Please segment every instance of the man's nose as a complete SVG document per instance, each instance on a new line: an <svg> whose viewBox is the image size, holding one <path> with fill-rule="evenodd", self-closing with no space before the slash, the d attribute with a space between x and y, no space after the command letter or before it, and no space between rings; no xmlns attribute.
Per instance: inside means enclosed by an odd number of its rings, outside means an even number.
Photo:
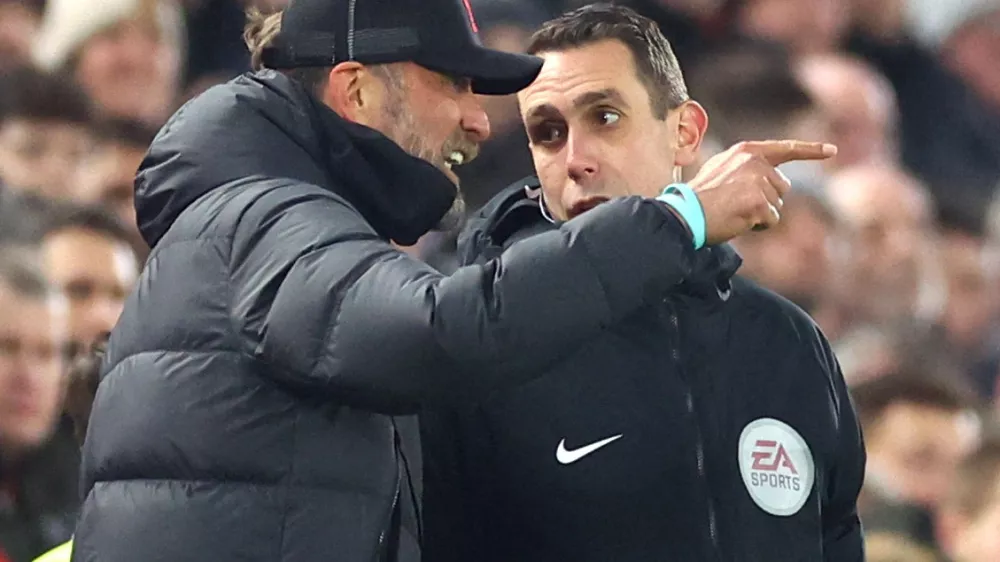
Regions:
<svg viewBox="0 0 1000 562"><path fill-rule="evenodd" d="M485 110L475 95L470 92L463 101L462 108L461 127L467 134L469 140L478 144L487 140L490 135L490 122Z"/></svg>
<svg viewBox="0 0 1000 562"><path fill-rule="evenodd" d="M571 180L577 183L584 183L597 175L599 171L599 164L595 154L595 146L584 135L570 131L567 138L566 149L567 174Z"/></svg>

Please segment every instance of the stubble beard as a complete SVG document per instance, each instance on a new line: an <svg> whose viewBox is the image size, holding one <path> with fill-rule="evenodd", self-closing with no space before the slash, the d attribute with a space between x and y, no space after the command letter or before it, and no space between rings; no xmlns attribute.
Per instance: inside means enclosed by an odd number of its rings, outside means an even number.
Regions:
<svg viewBox="0 0 1000 562"><path fill-rule="evenodd" d="M384 121L388 137L396 142L404 151L413 156L437 166L444 160L442 152L443 147L432 147L420 136L418 127L408 105L402 95L403 89L400 84L389 83L387 87L389 95L384 108ZM450 232L459 230L464 224L466 207L461 189L456 185L456 194L451 207L432 229L433 231Z"/></svg>

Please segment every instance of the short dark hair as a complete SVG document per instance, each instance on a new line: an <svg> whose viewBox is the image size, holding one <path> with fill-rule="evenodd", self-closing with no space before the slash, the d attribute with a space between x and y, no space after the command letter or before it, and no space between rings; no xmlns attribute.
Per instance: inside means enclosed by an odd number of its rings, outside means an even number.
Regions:
<svg viewBox="0 0 1000 562"><path fill-rule="evenodd" d="M649 93L652 110L657 118L664 119L669 110L676 108L688 100L688 92L681 69L671 46L655 22L624 6L607 4L592 4L574 10L547 22L533 34L526 52L530 54L564 50L585 46L605 40L616 40L622 42L632 54L638 77Z"/></svg>
<svg viewBox="0 0 1000 562"><path fill-rule="evenodd" d="M867 428L878 422L885 410L892 405L900 403L913 404L953 413L979 410L980 403L971 388L951 378L914 370L893 372L858 384L850 390L862 426Z"/></svg>
<svg viewBox="0 0 1000 562"><path fill-rule="evenodd" d="M8 288L16 295L34 300L43 300L51 296L53 292L37 257L30 249L11 246L1 246L0 251L0 284Z"/></svg>
<svg viewBox="0 0 1000 562"><path fill-rule="evenodd" d="M692 94L706 109L712 120L713 135L725 146L756 138L776 138L783 135L782 130L797 113L815 108L814 101L792 72L789 54L780 46L754 41L741 41L702 55L688 74Z"/></svg>
<svg viewBox="0 0 1000 562"><path fill-rule="evenodd" d="M134 250L135 238L129 230L116 215L101 206L93 205L87 205L65 204L53 210L50 217L41 234L42 239L59 232L71 229L78 229L94 233L107 238L124 243Z"/></svg>
<svg viewBox="0 0 1000 562"><path fill-rule="evenodd" d="M996 497L994 493L1000 485L1000 441L995 436L981 443L979 448L975 451L960 464L951 492L946 502L964 515L970 517L977 517L987 508Z"/></svg>
<svg viewBox="0 0 1000 562"><path fill-rule="evenodd" d="M94 135L97 142L105 144L118 144L145 151L153 141L158 131L156 128L136 120L120 118L109 118L97 122L94 126Z"/></svg>
<svg viewBox="0 0 1000 562"><path fill-rule="evenodd" d="M3 74L0 78L0 123L11 119L20 118L35 121L45 121L62 122L90 126L93 118L93 107L88 97L82 89L68 77L48 73L28 67L20 67Z"/></svg>

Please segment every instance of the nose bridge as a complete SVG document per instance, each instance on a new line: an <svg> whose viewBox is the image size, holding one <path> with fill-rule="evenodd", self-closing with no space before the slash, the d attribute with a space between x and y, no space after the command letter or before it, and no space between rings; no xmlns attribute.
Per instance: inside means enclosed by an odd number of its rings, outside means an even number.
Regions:
<svg viewBox="0 0 1000 562"><path fill-rule="evenodd" d="M567 131L566 146L566 154L567 162L571 175L586 174L591 174L597 172L597 162L594 156L595 144L580 127L574 127L570 126Z"/></svg>

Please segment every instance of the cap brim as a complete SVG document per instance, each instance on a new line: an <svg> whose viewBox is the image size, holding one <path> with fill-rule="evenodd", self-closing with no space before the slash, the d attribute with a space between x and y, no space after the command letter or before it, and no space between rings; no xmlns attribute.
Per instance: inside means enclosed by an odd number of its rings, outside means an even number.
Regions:
<svg viewBox="0 0 1000 562"><path fill-rule="evenodd" d="M542 68L543 59L536 56L498 51L475 45L462 51L459 55L448 55L428 54L420 57L415 62L432 70L472 79L472 88L475 93L485 95L506 95L515 93L523 89L533 82Z"/></svg>

